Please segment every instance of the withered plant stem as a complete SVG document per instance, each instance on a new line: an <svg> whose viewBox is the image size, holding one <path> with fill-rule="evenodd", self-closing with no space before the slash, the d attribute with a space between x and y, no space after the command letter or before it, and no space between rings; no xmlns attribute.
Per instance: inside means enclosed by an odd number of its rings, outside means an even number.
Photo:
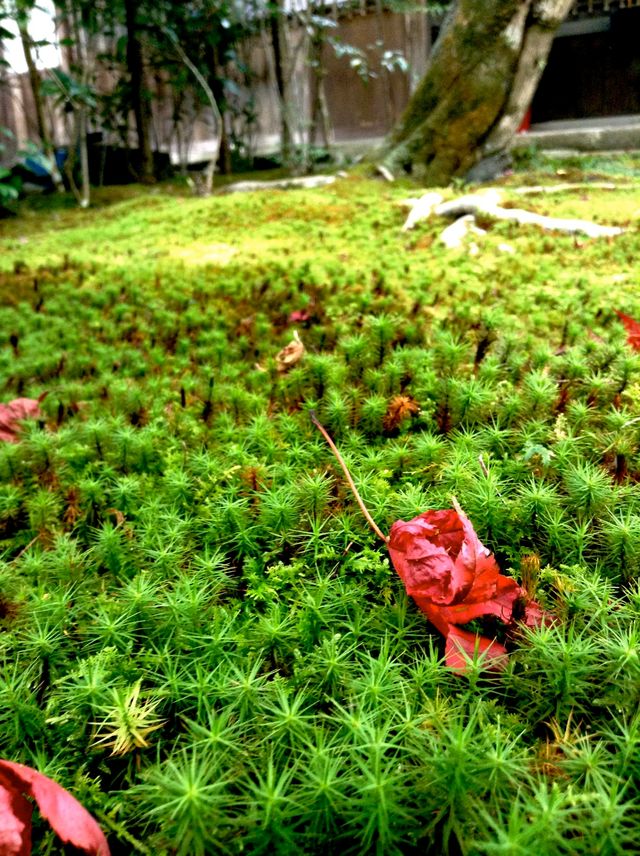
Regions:
<svg viewBox="0 0 640 856"><path fill-rule="evenodd" d="M452 497L452 504L454 509L459 516L466 516L459 503L456 496L454 494Z"/></svg>
<svg viewBox="0 0 640 856"><path fill-rule="evenodd" d="M347 481L362 512L365 518L375 533L387 544L390 539L380 529L373 519L358 491L346 464L334 442L324 427L317 418L314 411L310 411L310 417L313 423L320 431L327 442L340 465Z"/></svg>

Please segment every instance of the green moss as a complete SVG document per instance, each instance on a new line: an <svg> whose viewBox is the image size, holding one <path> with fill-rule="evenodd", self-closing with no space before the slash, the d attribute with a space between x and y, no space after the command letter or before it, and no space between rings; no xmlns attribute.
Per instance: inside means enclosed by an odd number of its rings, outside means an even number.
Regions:
<svg viewBox="0 0 640 856"><path fill-rule="evenodd" d="M429 221L404 234L401 200L416 189L351 177L324 189L191 199L158 190L84 212L52 206L5 222L0 243L0 384L3 400L47 393L42 421L25 425L20 443L0 445L0 739L2 755L47 769L95 811L118 847L158 853L335 853L484 852L538 849L543 853L625 852L638 837L638 751L637 564L640 553L640 358L629 349L613 308L637 315L635 201L630 189L531 198L526 204L542 212L631 224L612 242L574 239L492 223L476 257L448 252L436 241L443 224ZM459 501L507 574L541 566L530 582L557 622L522 634L504 674L456 676L443 665L441 641L402 590L384 550L367 527L337 465L307 415L313 407L332 429L377 522L387 532L394 520ZM297 329L307 352L289 372L279 371L277 357ZM389 404L404 395L420 406L393 420ZM148 749L132 743L130 725L151 726ZM112 757L100 739L117 730L124 755ZM505 182L538 181L541 173ZM517 253L499 252L507 240Z"/></svg>

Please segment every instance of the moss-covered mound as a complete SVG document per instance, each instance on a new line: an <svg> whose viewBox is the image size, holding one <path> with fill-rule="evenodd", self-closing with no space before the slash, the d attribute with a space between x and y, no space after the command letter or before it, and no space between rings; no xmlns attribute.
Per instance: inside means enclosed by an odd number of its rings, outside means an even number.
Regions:
<svg viewBox="0 0 640 856"><path fill-rule="evenodd" d="M188 199L158 191L84 213L54 206L27 211L0 226L0 401L43 394L43 418L23 425L19 442L0 444L0 755L37 767L70 789L101 820L115 854L305 853L623 854L640 840L639 778L640 357L629 347L615 308L640 318L638 275L640 196L624 176L618 190L582 190L525 199L534 211L626 226L623 236L593 241L492 223L476 254L447 251L436 239L445 224L433 220L403 234L401 200L416 190L351 177L324 189ZM334 459L308 417L312 407L334 436L377 523L387 532L393 522L458 500L505 573L520 577L556 622L521 634L503 672L488 672L476 661L462 677L444 666L442 640L406 596L382 545L365 523ZM296 330L307 352L285 371L277 356ZM43 827L34 852L59 853ZM501 629L482 620L477 627L490 636Z"/></svg>

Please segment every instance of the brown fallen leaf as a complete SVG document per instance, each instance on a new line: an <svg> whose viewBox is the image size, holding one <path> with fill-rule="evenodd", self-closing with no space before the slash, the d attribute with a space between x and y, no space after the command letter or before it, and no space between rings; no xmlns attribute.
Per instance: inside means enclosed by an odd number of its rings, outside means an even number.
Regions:
<svg viewBox="0 0 640 856"><path fill-rule="evenodd" d="M419 413L420 407L413 397L406 395L396 395L389 403L383 421L383 427L385 431L389 432L398 428L403 421L413 415Z"/></svg>
<svg viewBox="0 0 640 856"><path fill-rule="evenodd" d="M116 528L123 525L125 522L125 515L119 509L113 508L106 509L106 513L114 516L116 520Z"/></svg>
<svg viewBox="0 0 640 856"><path fill-rule="evenodd" d="M277 370L282 373L286 372L300 361L305 352L305 348L299 336L297 330L293 330L293 340L283 348L276 356Z"/></svg>

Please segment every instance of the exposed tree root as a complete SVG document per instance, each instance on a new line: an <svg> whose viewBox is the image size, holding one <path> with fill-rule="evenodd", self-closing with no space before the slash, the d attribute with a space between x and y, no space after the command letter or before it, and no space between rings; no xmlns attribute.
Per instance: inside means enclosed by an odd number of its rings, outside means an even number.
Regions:
<svg viewBox="0 0 640 856"><path fill-rule="evenodd" d="M504 200L504 192L495 188L487 188L480 192L462 196L456 199L444 202L439 194L430 192L417 199L405 200L404 204L410 207L409 213L402 227L402 231L408 231L421 221L436 216L456 218L456 222L442 233L441 238L448 246L460 246L461 240L459 236L472 230L475 226L475 217L481 214L484 219L499 220L537 226L545 230L575 234L582 234L592 238L613 237L623 233L625 229L615 226L606 226L584 220L552 217L539 214L519 208L508 208L501 204ZM539 187L516 189L522 195L547 191ZM571 185L558 185L564 190L576 187ZM549 192L562 192L553 188ZM607 185L601 189L608 189L613 186Z"/></svg>
<svg viewBox="0 0 640 856"><path fill-rule="evenodd" d="M443 231L438 239L449 249L456 249L461 247L466 238L471 235L475 235L481 237L485 235L486 231L477 227L474 215L464 215L456 220ZM470 250L471 254L476 254L478 250L477 245L471 245Z"/></svg>
<svg viewBox="0 0 640 856"><path fill-rule="evenodd" d="M495 196L487 193L467 196L441 204L434 209L434 213L439 216L459 217L469 214L476 215L480 214L491 219L515 222L521 225L535 225L547 231L557 231L572 234L583 234L591 238L604 237L612 237L622 234L624 230L620 227L604 226L585 220L550 217L525 210L516 208L506 208L497 204Z"/></svg>

